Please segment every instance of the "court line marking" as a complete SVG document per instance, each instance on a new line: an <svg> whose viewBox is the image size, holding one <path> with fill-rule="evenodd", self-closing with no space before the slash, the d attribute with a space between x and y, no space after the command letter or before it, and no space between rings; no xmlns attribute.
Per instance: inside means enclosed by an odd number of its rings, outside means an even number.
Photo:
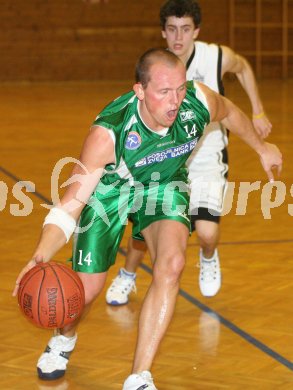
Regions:
<svg viewBox="0 0 293 390"><path fill-rule="evenodd" d="M23 184L29 191L29 192L33 194L38 198L42 200L48 204L52 204L52 202L47 198L39 192L34 190L33 189L32 187L25 183L24 182L26 181L19 178L4 168L0 166L0 171L1 171L7 176L15 181Z"/></svg>
<svg viewBox="0 0 293 390"><path fill-rule="evenodd" d="M252 336L248 333L243 330L206 305L201 302L197 299L185 291L179 288L179 295L198 308L219 321L223 325L252 345L286 367L293 371L293 363ZM15 181L24 183L22 180L4 168L0 166L0 170L7 176ZM37 191L32 191L31 193L48 204L51 204L50 200ZM139 266L149 274L152 275L152 269L143 263ZM121 248L119 248L119 253L126 257L127 252ZM256 243L265 243L260 241L256 241ZM230 245L228 242L223 245ZM286 241L284 242L291 242L292 240ZM30 186L24 185L28 188ZM231 243L232 246L234 243Z"/></svg>
<svg viewBox="0 0 293 390"><path fill-rule="evenodd" d="M191 295L185 291L179 288L179 295L184 298L189 302L200 309L208 314L213 318L218 320L221 324L235 333L246 341L286 367L293 371L293 363L263 343L258 340L248 333L243 330L233 323L225 318L216 311L207 306ZM143 270L152 275L152 270L146 264L142 263L140 266ZM124 251L123 255L126 256L126 252Z"/></svg>
<svg viewBox="0 0 293 390"><path fill-rule="evenodd" d="M259 240L251 241L253 240L247 241L243 241L225 242L221 242L220 241L219 246L231 245L241 245L266 244L287 243L292 243L293 239L287 239L283 240L262 240L264 241ZM28 185L23 182L25 181L21 179L4 168L0 166L0 171L1 171L7 176L17 182L23 183L24 186L28 189L30 193L35 194L35 196L42 200L48 204L52 204L52 202L47 198L39 192L34 190ZM189 243L188 246L191 247L196 246L200 246L196 243Z"/></svg>
<svg viewBox="0 0 293 390"><path fill-rule="evenodd" d="M223 241L219 243L219 246L238 245L245 245L264 244L271 244L288 243L292 243L293 241L293 239L285 239L283 240L258 240L252 241L254 240L244 241L233 241L231 242L227 241ZM195 243L189 243L188 246L190 247L199 246L199 244Z"/></svg>

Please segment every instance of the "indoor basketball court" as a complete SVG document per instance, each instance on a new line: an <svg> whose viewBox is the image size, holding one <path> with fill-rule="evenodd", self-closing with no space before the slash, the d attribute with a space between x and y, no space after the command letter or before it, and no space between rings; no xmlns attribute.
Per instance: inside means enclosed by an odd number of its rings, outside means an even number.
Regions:
<svg viewBox="0 0 293 390"><path fill-rule="evenodd" d="M60 170L57 163L65 157L78 158L82 143L97 114L110 101L132 88L135 61L147 48L166 45L160 34L158 15L162 0L127 1L35 0L25 2L17 1L1 4L0 17L3 35L0 46L1 111L2 135L0 172L1 250L2 255L0 325L1 335L0 352L0 385L1 389L74 390L120 390L131 369L136 340L139 312L152 277L152 266L148 253L138 271L136 293L131 293L129 304L118 307L107 305L105 301L106 290L125 260L128 239L131 234L131 225L127 226L115 265L110 269L105 288L78 329L78 341L64 377L54 381L43 381L37 378L36 364L53 331L36 327L22 314L12 293L17 275L32 255L49 205L56 201L72 168L72 163L64 164ZM221 221L221 235L219 247L223 283L218 294L210 298L202 297L198 285L198 245L195 232L189 238L185 266L174 316L157 354L151 371L158 390L244 390L293 390L293 324L292 305L293 291L292 226L293 204L292 169L293 137L292 133L293 77L293 0L201 0L203 23L199 39L230 46L249 60L255 72L266 113L274 127L267 141L278 145L283 155L283 171L274 183L268 183L256 153L235 136L229 135L229 186L224 215ZM249 100L235 77L226 77L224 93L250 117L251 111ZM67 265L71 254L71 242L54 256L54 261Z"/></svg>

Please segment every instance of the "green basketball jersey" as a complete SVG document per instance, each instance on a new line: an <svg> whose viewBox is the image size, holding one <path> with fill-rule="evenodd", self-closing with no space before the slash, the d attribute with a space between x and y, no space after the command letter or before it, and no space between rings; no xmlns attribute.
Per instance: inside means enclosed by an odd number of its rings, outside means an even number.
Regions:
<svg viewBox="0 0 293 390"><path fill-rule="evenodd" d="M165 135L161 135L148 128L143 122L139 114L138 107L139 102L133 91L121 96L107 106L95 120L94 125L98 125L108 129L115 145L115 163L105 167L105 173L89 201L82 212L79 223L82 232L76 235L73 257L73 267L75 271L95 273L107 271L114 262L127 221L130 215L133 223L133 238L142 239L144 230L153 223L165 219L177 221L189 228L188 205L189 198L185 163L203 132L205 126L210 120L204 97L200 91L195 89L191 81L188 85L186 96L180 107L177 118Z"/></svg>
<svg viewBox="0 0 293 390"><path fill-rule="evenodd" d="M200 90L196 89L192 81L187 83L187 93L180 107L176 120L168 130L166 135L161 135L150 130L143 122L139 114L138 107L139 102L133 91L124 94L106 106L95 120L94 125L99 125L109 130L115 144L115 150L116 164L106 166L106 172L101 180L103 184L109 184L117 181L121 184L128 180L130 185L137 180L145 186L154 180L162 184L174 181L187 181L187 171L185 163L203 133L204 128L210 121L210 116L203 95Z"/></svg>

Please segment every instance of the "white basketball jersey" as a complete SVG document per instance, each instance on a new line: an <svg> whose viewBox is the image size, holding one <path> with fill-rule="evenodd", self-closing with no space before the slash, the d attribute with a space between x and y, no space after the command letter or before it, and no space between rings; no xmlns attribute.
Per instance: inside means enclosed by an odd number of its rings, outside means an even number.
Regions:
<svg viewBox="0 0 293 390"><path fill-rule="evenodd" d="M221 68L221 64L218 64L219 60L220 47L214 44L208 44L203 42L195 41L195 50L194 55L191 62L187 66L187 80L195 80L200 82L206 85L213 90L219 93L220 89L219 80L221 80L221 75L218 74Z"/></svg>
<svg viewBox="0 0 293 390"><path fill-rule="evenodd" d="M196 148L188 159L187 164L189 171L189 179L191 184L190 207L191 211L199 207L203 207L221 212L222 208L228 166L225 160L223 152L228 143L227 132L225 128L218 122L212 122L205 128L204 133ZM197 81L203 83L216 92L224 94L221 77L222 52L220 47L214 44L208 44L203 42L195 41L195 51L188 61L186 66L187 70L187 79Z"/></svg>
<svg viewBox="0 0 293 390"><path fill-rule="evenodd" d="M193 58L187 62L187 79L201 82L216 92L223 94L223 88L221 78L221 50L219 46L215 44L209 44L199 41L195 41L195 50ZM219 123L214 122L209 124L205 130L205 134L201 142L202 145L209 150L220 151L225 148L228 142L226 131ZM199 154L204 153L204 149L200 146ZM189 160L193 159L191 156Z"/></svg>

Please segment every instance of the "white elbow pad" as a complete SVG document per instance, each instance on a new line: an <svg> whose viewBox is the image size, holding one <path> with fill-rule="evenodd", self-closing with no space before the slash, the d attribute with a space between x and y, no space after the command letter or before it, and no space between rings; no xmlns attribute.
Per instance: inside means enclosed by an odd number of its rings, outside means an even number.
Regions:
<svg viewBox="0 0 293 390"><path fill-rule="evenodd" d="M66 243L68 242L76 227L76 222L74 218L65 211L60 208L56 207L53 207L50 211L45 218L43 225L44 226L48 224L53 224L57 226L64 232L66 239Z"/></svg>

